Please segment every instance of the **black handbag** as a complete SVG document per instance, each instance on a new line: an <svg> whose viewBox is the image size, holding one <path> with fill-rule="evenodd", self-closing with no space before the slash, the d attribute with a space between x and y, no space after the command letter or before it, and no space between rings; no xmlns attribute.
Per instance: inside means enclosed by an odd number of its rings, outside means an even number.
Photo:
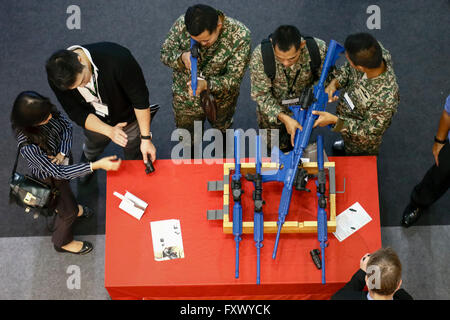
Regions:
<svg viewBox="0 0 450 320"><path fill-rule="evenodd" d="M45 216L53 216L54 210L50 207L57 194L57 190L33 177L16 172L20 150L20 146L19 146L15 162L10 181L10 203L15 203L24 208L27 214L31 211L35 212L35 218L37 218L36 213Z"/></svg>

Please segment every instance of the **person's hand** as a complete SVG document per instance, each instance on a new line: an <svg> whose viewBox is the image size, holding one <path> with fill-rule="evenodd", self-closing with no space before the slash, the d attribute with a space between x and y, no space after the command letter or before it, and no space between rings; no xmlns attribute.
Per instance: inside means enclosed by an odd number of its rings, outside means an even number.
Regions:
<svg viewBox="0 0 450 320"><path fill-rule="evenodd" d="M156 160L156 149L151 140L143 139L141 139L141 142L140 149L143 156L143 160L146 164L149 160L153 162ZM148 156L148 155L150 155L150 160Z"/></svg>
<svg viewBox="0 0 450 320"><path fill-rule="evenodd" d="M432 149L433 157L434 155L436 165L439 166L439 162L438 157L441 149L443 148L444 144L442 144L435 142L433 145Z"/></svg>
<svg viewBox="0 0 450 320"><path fill-rule="evenodd" d="M119 168L121 164L121 159L117 159L117 155L112 155L114 156L110 156L102 158L92 163L92 168L93 170L102 169L106 171L112 170L116 172Z"/></svg>
<svg viewBox="0 0 450 320"><path fill-rule="evenodd" d="M207 89L207 81L202 79L198 78L196 94L196 96L200 96L200 93L205 90ZM191 84L191 82L190 80L187 84L189 89L189 95L192 96L193 96L193 92Z"/></svg>
<svg viewBox="0 0 450 320"><path fill-rule="evenodd" d="M299 122L294 119L286 114L282 113L278 117L280 121L284 123L287 132L291 137L291 142L292 146L294 146L295 140L295 133L298 128L301 132L303 128L299 123Z"/></svg>
<svg viewBox="0 0 450 320"><path fill-rule="evenodd" d="M48 156L51 160L52 163L55 164L59 165L62 164L65 158L65 156L63 154L59 153L55 156Z"/></svg>
<svg viewBox="0 0 450 320"><path fill-rule="evenodd" d="M340 98L336 96L334 96L334 94L337 89L337 80L335 79L334 78L326 88L324 92L328 94L328 103L330 103L338 100Z"/></svg>
<svg viewBox="0 0 450 320"><path fill-rule="evenodd" d="M364 271L364 272L368 272L366 271L367 269L367 264L369 260L370 254L371 253L367 253L361 258L360 263L360 269Z"/></svg>
<svg viewBox="0 0 450 320"><path fill-rule="evenodd" d="M336 124L337 120L338 120L337 116L327 112L317 111L312 111L312 114L320 116L319 117L315 122L313 128L314 126L314 128L318 126L323 127L332 124Z"/></svg>
<svg viewBox="0 0 450 320"><path fill-rule="evenodd" d="M186 69L191 70L191 59L190 61L191 55L190 51L186 52L185 52L181 55L181 59L186 68Z"/></svg>
<svg viewBox="0 0 450 320"><path fill-rule="evenodd" d="M111 127L109 135L108 135L111 140L115 143L122 147L126 146L128 141L127 139L127 135L123 130L123 128L128 124L125 122L124 122L116 124L114 127Z"/></svg>

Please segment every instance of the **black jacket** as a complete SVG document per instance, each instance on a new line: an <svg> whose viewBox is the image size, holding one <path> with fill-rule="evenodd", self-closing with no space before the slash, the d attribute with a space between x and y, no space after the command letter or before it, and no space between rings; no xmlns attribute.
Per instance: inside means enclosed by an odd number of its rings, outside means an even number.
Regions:
<svg viewBox="0 0 450 320"><path fill-rule="evenodd" d="M128 49L117 44L108 42L103 42L94 44L80 45L90 52L92 59L98 70L98 87L103 104L108 105L109 113L107 117L98 117L103 121L114 127L118 122L133 122L136 118L133 108L140 109L145 109L149 107L149 94L142 71L139 65ZM88 103L86 103L83 97L77 89L62 91L57 88L49 81L50 86L54 92L58 100L72 121L84 128L86 119L90 113L95 114L95 109Z"/></svg>
<svg viewBox="0 0 450 320"><path fill-rule="evenodd" d="M332 296L330 300L367 300L367 291L363 291L366 285L365 280L366 273L363 270L359 269L353 276L350 281L341 289ZM404 289L401 288L394 294L393 299L396 300L414 300Z"/></svg>

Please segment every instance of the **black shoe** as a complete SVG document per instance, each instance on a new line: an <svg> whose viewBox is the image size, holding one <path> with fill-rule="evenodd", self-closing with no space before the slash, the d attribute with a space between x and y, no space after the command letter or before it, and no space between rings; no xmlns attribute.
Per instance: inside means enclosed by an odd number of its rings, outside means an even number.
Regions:
<svg viewBox="0 0 450 320"><path fill-rule="evenodd" d="M84 255L92 251L93 250L93 246L90 242L86 241L83 241L83 245L81 250L77 252L74 252L63 249L56 246L54 246L54 249L58 252L65 253L69 253L79 255Z"/></svg>
<svg viewBox="0 0 450 320"><path fill-rule="evenodd" d="M82 206L83 210L83 214L82 215L77 217L78 218L83 218L87 219L93 216L94 215L94 211L89 208L86 206Z"/></svg>
<svg viewBox="0 0 450 320"><path fill-rule="evenodd" d="M403 216L401 223L403 227L407 228L414 224L421 216L422 215L424 210L416 206L411 203L409 203L407 207L406 207L404 211Z"/></svg>
<svg viewBox="0 0 450 320"><path fill-rule="evenodd" d="M334 142L332 147L333 149L333 151L344 152L345 150L344 145L344 141L342 140L338 140Z"/></svg>
<svg viewBox="0 0 450 320"><path fill-rule="evenodd" d="M338 140L334 142L332 146L333 155L336 156L342 156L346 155L344 144L344 141L342 140Z"/></svg>

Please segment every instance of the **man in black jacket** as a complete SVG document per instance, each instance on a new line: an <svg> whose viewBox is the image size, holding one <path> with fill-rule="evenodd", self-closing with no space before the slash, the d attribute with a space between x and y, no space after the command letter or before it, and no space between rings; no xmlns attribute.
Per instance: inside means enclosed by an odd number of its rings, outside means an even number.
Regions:
<svg viewBox="0 0 450 320"><path fill-rule="evenodd" d="M360 269L355 273L350 281L345 286L332 296L331 300L414 300L405 290L400 288L402 283L401 275L402 269L401 263L395 251L391 248L382 248L372 254L365 254L360 261ZM363 291L367 284L368 291Z"/></svg>
<svg viewBox="0 0 450 320"><path fill-rule="evenodd" d="M445 106L440 119L438 129L434 141L432 152L435 159L435 164L428 170L420 183L415 186L411 194L410 202L405 209L402 218L402 226L407 228L414 224L430 206L445 194L450 187L450 146L449 142L450 136L450 94L446 100Z"/></svg>
<svg viewBox="0 0 450 320"><path fill-rule="evenodd" d="M80 46L76 45L56 52L48 59L46 67L49 84L65 111L71 119L84 129L85 141L83 148L82 161L94 161L103 151L111 140L124 148L124 155L127 160L143 159L145 163L156 160L156 149L151 140L150 124L151 120L149 100L149 94L141 68L129 50L115 43L102 42Z"/></svg>

